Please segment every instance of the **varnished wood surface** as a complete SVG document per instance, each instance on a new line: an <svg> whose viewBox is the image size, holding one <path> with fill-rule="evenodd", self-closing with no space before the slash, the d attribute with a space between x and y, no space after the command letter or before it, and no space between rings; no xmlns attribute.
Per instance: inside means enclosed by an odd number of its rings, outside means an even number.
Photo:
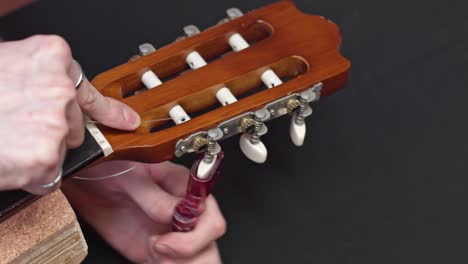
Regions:
<svg viewBox="0 0 468 264"><path fill-rule="evenodd" d="M211 28L195 36L168 45L151 54L118 66L97 76L92 82L103 94L113 97L129 105L143 117L143 125L135 132L123 132L100 126L115 151L105 159L130 159L148 162L157 162L170 159L174 156L174 146L178 140L200 130L207 130L226 120L251 110L257 109L270 102L292 93L304 90L319 82L324 82L323 96L329 94L343 87L347 81L350 62L339 54L341 39L338 27L330 21L320 16L307 15L298 10L291 2L284 1L272 4L246 14L240 18ZM167 118L169 109L178 103L187 110L188 114L202 110L217 104L214 94L222 86L228 86L235 95L241 95L249 90L260 87L260 73L271 67L281 77L293 78L279 86L264 90L225 107L220 107L192 119L185 123L151 133L155 126L163 123L148 124L144 121L156 119ZM235 31L245 35L246 39L255 43L248 48L237 53L232 53L212 61L207 66L194 70L189 70L153 89L147 90L132 96L124 97L140 86L139 77L146 69L152 69L162 78L188 70L184 56L195 50L207 59L221 55L230 49L226 41Z"/></svg>

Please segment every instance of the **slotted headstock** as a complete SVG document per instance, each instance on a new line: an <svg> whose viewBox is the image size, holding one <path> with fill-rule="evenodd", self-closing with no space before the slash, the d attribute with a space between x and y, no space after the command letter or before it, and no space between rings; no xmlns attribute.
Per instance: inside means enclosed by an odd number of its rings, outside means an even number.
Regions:
<svg viewBox="0 0 468 264"><path fill-rule="evenodd" d="M114 150L103 159L130 159L148 162L160 162L196 150L195 140L207 137L207 131L213 129L220 133L211 135L217 141L244 132L259 136L266 132L263 122L291 112L294 118L302 118L310 114L308 103L316 100L320 94L327 95L343 87L347 81L350 62L339 54L341 39L338 27L330 21L320 16L307 15L301 12L290 2L281 1L242 15L233 8L228 13L229 17L217 25L198 33L195 27L186 28L186 36L171 44L154 51L142 49L143 54L123 64L98 75L92 82L99 92L128 104L142 116L142 126L133 132L123 132L97 125ZM229 103L229 95L219 102L216 95L221 88L227 88L238 101ZM197 58L188 59L195 51L208 63L202 67L197 67ZM243 41L231 39L237 32L250 46L242 48ZM170 118L169 112L180 106L183 110L175 110L174 123ZM152 71L151 76L142 78L148 71ZM266 70L272 72L274 76L265 75ZM276 75L283 83L275 82Z"/></svg>

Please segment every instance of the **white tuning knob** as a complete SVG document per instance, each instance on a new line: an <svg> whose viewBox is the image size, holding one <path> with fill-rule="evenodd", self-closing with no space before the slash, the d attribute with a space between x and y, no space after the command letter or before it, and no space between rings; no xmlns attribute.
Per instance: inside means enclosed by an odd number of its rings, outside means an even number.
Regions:
<svg viewBox="0 0 468 264"><path fill-rule="evenodd" d="M243 12L240 9L236 8L230 8L226 10L227 15L230 20L232 20L240 17L243 16Z"/></svg>
<svg viewBox="0 0 468 264"><path fill-rule="evenodd" d="M216 94L216 97L220 103L224 106L234 103L237 101L236 97L234 96L230 90L226 87L222 87L221 90L220 88Z"/></svg>
<svg viewBox="0 0 468 264"><path fill-rule="evenodd" d="M199 163L197 171L197 177L200 179L206 179L208 176L218 156L214 155L212 160L209 162L203 160Z"/></svg>
<svg viewBox="0 0 468 264"><path fill-rule="evenodd" d="M290 126L290 136L293 143L297 146L301 146L303 145L306 133L306 127L305 122L300 123L296 121L297 117L297 113L294 113Z"/></svg>
<svg viewBox="0 0 468 264"><path fill-rule="evenodd" d="M268 152L265 146L262 141L257 141L259 142L253 143L251 141L251 135L249 134L243 134L240 138L240 147L243 153L251 160L257 163L263 163L266 161Z"/></svg>
<svg viewBox="0 0 468 264"><path fill-rule="evenodd" d="M265 163L268 153L264 144L259 137L267 133L268 129L263 123L270 118L270 112L265 109L260 109L255 112L253 118L245 118L241 120L241 130L245 132L240 138L240 147L243 153L250 159L255 162L260 163Z"/></svg>
<svg viewBox="0 0 468 264"><path fill-rule="evenodd" d="M151 89L161 84L162 84L162 82L154 72L150 70L149 70L142 74L141 79L142 83L144 84L147 89Z"/></svg>
<svg viewBox="0 0 468 264"><path fill-rule="evenodd" d="M261 74L261 79L265 85L269 88L273 88L273 87L281 85L283 83L281 79L277 76L273 70L269 69L265 71ZM238 33L234 33L228 40L228 42L232 49L236 52L243 50L249 47L249 45L247 41Z"/></svg>
<svg viewBox="0 0 468 264"><path fill-rule="evenodd" d="M138 46L140 53L141 56L144 56L156 51L156 49L152 44L148 43L144 43Z"/></svg>
<svg viewBox="0 0 468 264"><path fill-rule="evenodd" d="M223 137L223 132L218 128L216 129L212 129L208 131L207 136L208 141L203 159L201 161L198 166L197 171L197 177L200 179L205 179L209 176L210 172L215 164L218 157L218 153L221 151L221 147L219 145L216 141Z"/></svg>
<svg viewBox="0 0 468 264"><path fill-rule="evenodd" d="M185 122L190 120L190 117L180 105L176 105L170 109L169 114L172 119L176 125L178 125Z"/></svg>
<svg viewBox="0 0 468 264"><path fill-rule="evenodd" d="M239 34L238 33L234 33L228 40L228 42L232 49L237 52L247 48L249 47L249 45L245 39Z"/></svg>
<svg viewBox="0 0 468 264"><path fill-rule="evenodd" d="M201 32L199 28L194 25L188 25L183 28L184 34L188 37L189 37L199 34Z"/></svg>
<svg viewBox="0 0 468 264"><path fill-rule="evenodd" d="M308 103L318 100L322 86L322 83L314 85L312 88L305 91L300 94L300 98L295 100L291 100L287 105L288 111L294 111L290 125L290 137L293 143L297 146L302 146L304 142L306 133L306 129L305 118L311 115L313 111Z"/></svg>
<svg viewBox="0 0 468 264"><path fill-rule="evenodd" d="M193 51L186 57L186 61L189 66L193 69L197 69L199 68L207 65L206 61L203 58L197 51Z"/></svg>
<svg viewBox="0 0 468 264"><path fill-rule="evenodd" d="M279 77L275 74L273 70L269 69L268 69L261 75L261 79L265 85L269 88L273 88L274 87L282 84L283 83Z"/></svg>

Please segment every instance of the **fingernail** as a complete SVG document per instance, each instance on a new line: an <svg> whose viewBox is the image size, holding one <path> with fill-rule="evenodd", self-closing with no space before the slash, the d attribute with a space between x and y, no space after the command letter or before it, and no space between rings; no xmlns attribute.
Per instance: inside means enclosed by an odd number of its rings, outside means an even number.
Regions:
<svg viewBox="0 0 468 264"><path fill-rule="evenodd" d="M157 251L156 242L158 238L158 237L155 236L150 239L150 243L152 246L151 245L152 250L151 255L154 260L155 260L159 259L159 255Z"/></svg>
<svg viewBox="0 0 468 264"><path fill-rule="evenodd" d="M161 253L170 257L175 257L176 255L175 251L172 248L165 244L158 243L156 244L155 245L155 250L160 253Z"/></svg>
<svg viewBox="0 0 468 264"><path fill-rule="evenodd" d="M139 115L134 111L127 108L124 108L124 117L127 122L131 124L134 124L135 127L139 127L141 122L141 119Z"/></svg>

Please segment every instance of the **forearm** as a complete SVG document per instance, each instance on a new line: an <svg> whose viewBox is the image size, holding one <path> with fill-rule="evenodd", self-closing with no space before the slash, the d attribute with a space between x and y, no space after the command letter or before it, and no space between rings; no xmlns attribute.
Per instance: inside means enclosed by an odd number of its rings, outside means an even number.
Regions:
<svg viewBox="0 0 468 264"><path fill-rule="evenodd" d="M5 15L11 12L28 4L36 0L1 0L0 3L0 17Z"/></svg>

